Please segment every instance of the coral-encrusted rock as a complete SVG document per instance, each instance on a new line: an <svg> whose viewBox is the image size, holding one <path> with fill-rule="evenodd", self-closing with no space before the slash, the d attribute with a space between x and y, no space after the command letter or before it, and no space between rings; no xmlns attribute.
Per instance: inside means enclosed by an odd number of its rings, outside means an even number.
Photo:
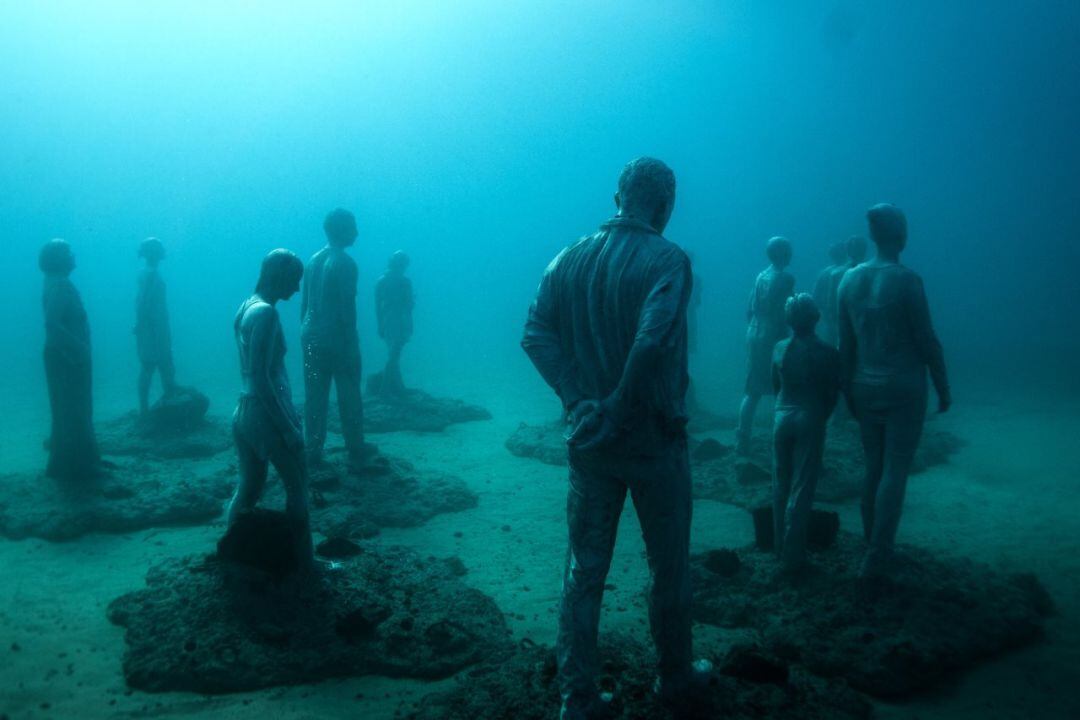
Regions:
<svg viewBox="0 0 1080 720"><path fill-rule="evenodd" d="M219 474L201 475L173 464L123 460L104 471L98 481L78 485L58 483L51 478L33 474L8 475L0 478L4 490L0 497L0 534L11 539L34 537L55 541L70 540L92 532L123 533L152 527L201 524L220 515L232 488L230 481Z"/></svg>
<svg viewBox="0 0 1080 720"><path fill-rule="evenodd" d="M477 507L478 497L462 479L445 473L417 468L404 459L379 454L367 457L363 467L355 470L348 467L342 454L331 454L326 463L311 471L312 486L323 488L314 494L315 500L311 509L313 528L329 537L360 539L371 537L382 527L412 527L420 525L438 514L463 511Z"/></svg>
<svg viewBox="0 0 1080 720"><path fill-rule="evenodd" d="M717 666L730 670L727 674L717 672L707 691L693 704L674 714L659 702L653 690L656 669L652 650L626 637L614 636L601 641L602 668L598 686L615 694L608 717L617 720L704 720L708 719L745 720L772 717L799 720L826 718L833 720L859 720L871 717L872 709L865 700L841 684L826 682L796 671L781 680L778 674L787 669L780 660L770 659L762 650L722 664L717 657ZM547 720L559 717L559 696L557 688L555 655L551 649L525 641L513 652L499 655L459 677L457 688L425 697L419 709L406 715L414 720L476 720L480 719Z"/></svg>
<svg viewBox="0 0 1080 720"><path fill-rule="evenodd" d="M566 422L558 421L542 425L532 425L522 422L518 428L505 442L507 449L515 456L535 459L546 464L558 466L568 466L567 448L565 440Z"/></svg>
<svg viewBox="0 0 1080 720"><path fill-rule="evenodd" d="M850 533L840 533L836 548L813 555L811 570L791 581L785 580L773 555L752 549L739 550L742 569L734 576L722 577L708 569L708 555L693 558L696 620L729 628L745 628L758 632L762 645L778 656L825 678L842 678L856 689L881 698L900 699L933 687L988 658L1039 640L1053 603L1033 575L1004 575L980 563L943 557L924 549L902 546L890 580L869 584L856 578L865 543Z"/></svg>
<svg viewBox="0 0 1080 720"><path fill-rule="evenodd" d="M454 424L491 419L490 411L457 399L435 397L421 390L407 389L401 395L366 394L364 398L364 432L372 434L403 431L424 432L440 432ZM335 433L341 433L340 417L335 403L327 413L327 427Z"/></svg>
<svg viewBox="0 0 1080 720"><path fill-rule="evenodd" d="M153 692L174 691L221 693L312 682L330 678L373 674L430 679L445 677L499 652L509 641L504 617L490 597L463 584L447 563L397 547L370 547L335 570L279 576L212 556L191 556L157 565L147 574L147 587L115 599L108 608L109 620L126 628L123 670L130 687ZM266 524L259 526L271 534L276 533Z"/></svg>
<svg viewBox="0 0 1080 720"><path fill-rule="evenodd" d="M208 418L209 398L193 388L180 388L175 393L163 397L151 406L146 416L131 412L109 421L98 424L96 430L101 451L108 455L135 456L166 459L206 458L230 449L234 443L228 421L220 418Z"/></svg>

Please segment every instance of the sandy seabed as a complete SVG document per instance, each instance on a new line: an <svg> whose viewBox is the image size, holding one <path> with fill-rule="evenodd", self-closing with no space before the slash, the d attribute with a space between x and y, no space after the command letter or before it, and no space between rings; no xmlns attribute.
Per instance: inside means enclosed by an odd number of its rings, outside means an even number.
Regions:
<svg viewBox="0 0 1080 720"><path fill-rule="evenodd" d="M1048 622L1046 641L978 667L947 688L900 705L877 704L877 717L891 719L1080 718L1080 540L1080 515L1077 511L1080 405L1031 399L966 403L938 421L968 441L950 463L914 477L909 489L901 540L976 559L1003 570L1036 572L1052 595L1060 612ZM3 719L50 718L286 718L390 717L410 711L423 696L453 683L367 677L219 696L174 693L150 694L128 690L122 674L123 630L109 623L105 608L115 597L144 586L145 570L163 558L210 551L224 530L220 519L206 526L177 529L154 529L122 535L91 535L67 544L32 540L0 542L0 715ZM459 557L468 570L463 581L495 598L515 636L551 645L555 634L555 610L565 549L565 469L511 456L502 443L521 421L544 422L552 416L551 400L538 392L481 392L460 394L491 409L494 420L457 425L435 434L390 433L373 438L384 452L463 478L480 499L476 509L437 516L417 528L387 528L372 542L408 546L430 555ZM648 636L642 591L646 578L643 549L633 511L625 512L602 620L602 632L619 630L646 642ZM740 546L752 540L752 526L746 511L711 500L695 503L693 551ZM41 425L35 422L4 425L4 470L27 471L43 460L33 433ZM727 642L723 630L698 624L695 636L711 644ZM857 506L837 506L844 529L858 530Z"/></svg>

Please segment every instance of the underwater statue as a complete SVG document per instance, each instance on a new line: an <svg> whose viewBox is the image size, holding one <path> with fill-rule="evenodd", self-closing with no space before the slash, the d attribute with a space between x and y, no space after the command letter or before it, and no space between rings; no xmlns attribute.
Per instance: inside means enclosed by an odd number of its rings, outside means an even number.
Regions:
<svg viewBox="0 0 1080 720"><path fill-rule="evenodd" d="M702 284L698 273L692 272L692 289L687 312L688 324L688 353L697 354L699 347L699 316L702 303ZM692 266L694 262L694 257L692 253L688 253Z"/></svg>
<svg viewBox="0 0 1080 720"><path fill-rule="evenodd" d="M321 463L326 436L327 416L331 383L336 386L342 431L351 467L360 467L365 452L361 390L361 358L356 318L357 264L345 251L355 242L358 234L355 219L351 212L339 208L330 212L323 221L327 245L312 256L305 273L301 306L301 340L304 358L305 398L305 427L308 463Z"/></svg>
<svg viewBox="0 0 1080 720"><path fill-rule="evenodd" d="M140 243L138 254L146 263L139 275L135 307L136 319L134 330L140 364L138 387L140 414L145 417L149 410L149 392L155 370L160 375L164 396L172 395L176 390L169 318L166 300L166 287L158 271L158 265L165 256L164 246L158 238L150 237Z"/></svg>
<svg viewBox="0 0 1080 720"><path fill-rule="evenodd" d="M707 678L707 668L691 662L691 594L688 562L691 500L684 400L687 388L687 306L693 289L688 255L661 235L670 217L675 197L675 175L662 161L642 157L624 166L615 197L618 213L594 234L564 249L546 269L528 316L522 346L544 379L560 398L572 428L567 439L570 471L568 501L569 546L563 584L556 646L563 719L588 717L608 700L597 693L597 634L603 592L622 508L629 491L642 529L652 578L648 615L659 657L659 688L662 698L676 702Z"/></svg>
<svg viewBox="0 0 1080 720"><path fill-rule="evenodd" d="M848 240L846 246L846 250L848 258L847 270L860 264L865 261L868 250L868 242L866 238L861 236L851 236ZM839 285L839 280L836 284Z"/></svg>
<svg viewBox="0 0 1080 720"><path fill-rule="evenodd" d="M754 417L761 397L773 393L771 371L773 349L778 341L786 337L788 333L784 317L785 302L794 293L795 277L785 270L792 260L792 246L785 237L773 237L767 242L766 253L771 265L758 275L748 303L747 318L749 322L746 339L747 349L747 375L744 398L741 404L736 435L736 452L741 456L749 455Z"/></svg>
<svg viewBox="0 0 1080 720"><path fill-rule="evenodd" d="M291 390L284 362L286 343L276 307L277 302L289 299L298 291L304 270L303 262L289 250L279 249L271 252L263 260L255 293L241 305L235 317L234 332L239 356L243 387L234 416L233 429L241 480L228 507L228 522L231 527L243 513L254 509L263 493L270 463L276 469L284 485L286 497L286 511L296 544L297 555L302 567L313 567L314 559L309 519L307 478L301 420L292 403Z"/></svg>
<svg viewBox="0 0 1080 720"><path fill-rule="evenodd" d="M817 484L821 469L827 423L840 395L841 365L838 350L815 335L815 327L821 315L812 296L800 292L786 302L785 317L794 335L777 343L774 351L772 371L774 389L777 395L773 436L774 466L773 510L775 547L786 570L796 571L805 565L807 531Z"/></svg>
<svg viewBox="0 0 1080 720"><path fill-rule="evenodd" d="M390 395L401 395L405 389L400 368L400 357L405 344L410 340L413 330L413 320L414 296L411 281L404 274L409 264L409 258L403 251L396 251L389 259L386 271L376 284L375 293L375 309L379 336L386 342L388 349L387 363L382 375L381 391Z"/></svg>
<svg viewBox="0 0 1080 720"><path fill-rule="evenodd" d="M813 298L821 315L820 328L820 336L826 342L835 347L837 340L836 317L836 294L841 276L848 268L848 251L846 242L837 242L830 245L828 254L831 264L821 271L815 282L813 290Z"/></svg>
<svg viewBox="0 0 1080 720"><path fill-rule="evenodd" d="M39 255L39 266L44 274L43 304L45 324L44 362L51 410L51 434L47 444L49 452L46 475L60 481L80 481L94 478L99 473L101 462L93 426L92 375L90 332L87 316L79 294L69 277L75 266L75 259L68 242L55 238L43 246Z"/></svg>
<svg viewBox="0 0 1080 720"><path fill-rule="evenodd" d="M946 412L952 404L942 347L933 329L928 303L920 276L900 263L900 255L907 243L907 222L902 210L888 203L872 206L867 214L871 237L877 249L877 257L846 272L839 288L840 332L840 352L844 367L844 384L850 410L859 423L867 468L862 501L863 528L869 546L861 572L864 577L886 573L901 515L908 475L921 435L927 407L927 368L937 393L940 412Z"/></svg>

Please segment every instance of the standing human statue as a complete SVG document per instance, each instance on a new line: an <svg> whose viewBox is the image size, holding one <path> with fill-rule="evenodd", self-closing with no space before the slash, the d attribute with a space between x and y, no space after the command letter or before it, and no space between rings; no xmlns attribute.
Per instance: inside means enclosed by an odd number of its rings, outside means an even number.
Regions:
<svg viewBox="0 0 1080 720"><path fill-rule="evenodd" d="M55 238L44 245L39 254L39 266L44 275L43 305L45 325L44 363L51 410L51 433L47 445L49 452L46 475L61 481L85 481L95 478L100 470L101 462L93 426L92 373L90 330L86 313L79 293L69 278L75 267L75 259L68 242Z"/></svg>
<svg viewBox="0 0 1080 720"><path fill-rule="evenodd" d="M785 270L792 260L792 245L785 237L773 237L767 243L766 254L771 264L757 276L749 301L747 311L748 328L746 337L747 351L747 375L744 398L741 404L736 435L736 453L744 457L750 453L753 423L761 396L773 394L771 367L773 352L776 343L788 335L784 314L785 302L794 293L795 277Z"/></svg>
<svg viewBox="0 0 1080 720"><path fill-rule="evenodd" d="M828 256L831 262L818 276L815 282L813 290L813 298L821 315L820 326L821 330L820 335L824 341L835 347L837 342L836 299L836 292L840 277L848 268L848 254L847 243L838 241L829 246Z"/></svg>
<svg viewBox="0 0 1080 720"><path fill-rule="evenodd" d="M855 267L864 262L868 252L868 242L866 238L861 236L852 236L847 240L846 249L848 257L848 262L844 271ZM837 286L839 286L839 280L837 280Z"/></svg>
<svg viewBox="0 0 1080 720"><path fill-rule="evenodd" d="M787 300L784 317L794 334L775 345L772 366L773 385L777 396L773 431L774 483L773 491L774 545L785 571L798 571L806 564L806 539L816 486L820 475L828 421L840 395L841 365L838 350L815 335L815 327L821 315L812 296L800 292Z"/></svg>
<svg viewBox="0 0 1080 720"><path fill-rule="evenodd" d="M693 288L688 255L661 235L670 217L675 197L675 174L660 160L644 157L628 163L620 175L615 201L618 212L595 233L564 249L546 269L529 313L522 345L544 380L555 390L572 425L568 436L569 488L567 507L569 545L562 589L556 648L563 720L591 717L610 698L597 693L597 635L604 584L609 569L621 511L629 491L642 529L653 583L649 595L649 619L659 658L658 690L663 701L678 702L708 678L708 666L692 663L689 555L691 497L684 400L687 388L687 306Z"/></svg>
<svg viewBox="0 0 1080 720"><path fill-rule="evenodd" d="M135 305L136 317L134 331L140 364L140 372L138 382L138 396L141 415L145 417L149 409L149 391L155 371L159 373L164 396L168 396L176 392L175 373L172 351L169 317L166 301L166 286L158 270L158 265L165 256L165 248L159 239L151 237L140 242L138 255L146 263L139 275Z"/></svg>
<svg viewBox="0 0 1080 720"><path fill-rule="evenodd" d="M692 272L692 289L687 311L688 333L688 351L692 356L699 352L699 332L700 322L699 318L702 302L702 286L700 275L696 272ZM688 253L692 266L694 262L694 257L692 253Z"/></svg>
<svg viewBox="0 0 1080 720"><path fill-rule="evenodd" d="M302 261L290 251L278 248L263 259L255 293L241 305L235 317L234 332L239 358L243 387L233 419L233 430L241 479L228 508L228 522L231 527L243 513L253 510L263 494L270 464L274 466L284 485L286 498L286 514L293 534L298 562L301 568L313 568L314 558L309 520L307 476L300 418L292 403L291 389L285 365L286 344L276 305L280 301L289 299L298 291L304 268Z"/></svg>
<svg viewBox="0 0 1080 720"><path fill-rule="evenodd" d="M887 573L900 520L909 472L921 435L927 407L927 368L937 393L939 412L946 412L952 403L942 347L933 329L926 295L920 275L900 264L900 255L907 242L907 223L903 212L892 204L878 204L867 212L871 238L877 249L877 257L846 272L839 288L840 330L840 351L844 367L844 387L851 412L859 423L866 465L862 502L862 515L865 536L869 546L860 573L866 578Z"/></svg>
<svg viewBox="0 0 1080 720"><path fill-rule="evenodd" d="M358 268L345 249L354 244L358 234L355 219L351 212L340 208L332 211L325 218L323 227L328 244L311 257L305 273L301 306L301 341L303 349L305 388L305 431L308 463L315 465L322 463L331 383L336 386L341 425L350 466L360 468L365 452L361 390L361 359L356 314Z"/></svg>
<svg viewBox="0 0 1080 720"><path fill-rule="evenodd" d="M412 336L414 297L411 280L404 275L409 263L409 258L403 251L396 251L389 259L386 271L378 281L375 290L375 304L378 332L387 345L388 353L386 366L382 374L381 391L388 395L402 395L405 390L400 367L400 360L403 348Z"/></svg>

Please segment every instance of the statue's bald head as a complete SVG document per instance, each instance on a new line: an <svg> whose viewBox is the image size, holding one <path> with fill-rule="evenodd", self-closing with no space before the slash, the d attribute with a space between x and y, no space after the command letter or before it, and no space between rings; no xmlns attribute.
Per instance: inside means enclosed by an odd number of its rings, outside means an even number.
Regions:
<svg viewBox="0 0 1080 720"><path fill-rule="evenodd" d="M138 253L139 257L145 259L154 265L165 257L165 249L163 244L157 237L149 237L140 242Z"/></svg>
<svg viewBox="0 0 1080 720"><path fill-rule="evenodd" d="M804 293L798 293L788 299L785 305L785 319L787 323L797 335L806 335L813 332L820 317L820 311L811 295Z"/></svg>
<svg viewBox="0 0 1080 720"><path fill-rule="evenodd" d="M848 257L847 244L844 242L839 241L831 244L828 251L829 259L835 264L845 263Z"/></svg>
<svg viewBox="0 0 1080 720"><path fill-rule="evenodd" d="M793 252L792 246L789 240L780 236L776 236L769 239L766 248L766 254L771 263L780 268L784 268L791 263Z"/></svg>
<svg viewBox="0 0 1080 720"><path fill-rule="evenodd" d="M39 253L39 267L44 274L51 275L68 275L74 268L74 256L68 243L62 239L53 239L43 245Z"/></svg>
<svg viewBox="0 0 1080 720"><path fill-rule="evenodd" d="M673 171L662 161L649 157L640 157L626 164L619 178L615 201L621 215L632 217L647 223L659 233L663 232L669 220L674 206L676 183Z"/></svg>
<svg viewBox="0 0 1080 720"><path fill-rule="evenodd" d="M397 272L403 273L408 267L410 263L410 259L406 253L400 250L398 250L391 255L388 261L388 269Z"/></svg>
<svg viewBox="0 0 1080 720"><path fill-rule="evenodd" d="M326 215L323 226L329 244L339 247L346 247L353 244L358 234L355 217L351 212L342 208L336 208Z"/></svg>
<svg viewBox="0 0 1080 720"><path fill-rule="evenodd" d="M867 213L870 236L879 249L894 252L899 252L905 248L907 237L907 222L903 211L895 205L888 203L880 203L870 208Z"/></svg>
<svg viewBox="0 0 1080 720"><path fill-rule="evenodd" d="M856 265L862 263L866 258L868 246L868 242L866 238L861 236L851 236L847 243L847 254L852 264Z"/></svg>

